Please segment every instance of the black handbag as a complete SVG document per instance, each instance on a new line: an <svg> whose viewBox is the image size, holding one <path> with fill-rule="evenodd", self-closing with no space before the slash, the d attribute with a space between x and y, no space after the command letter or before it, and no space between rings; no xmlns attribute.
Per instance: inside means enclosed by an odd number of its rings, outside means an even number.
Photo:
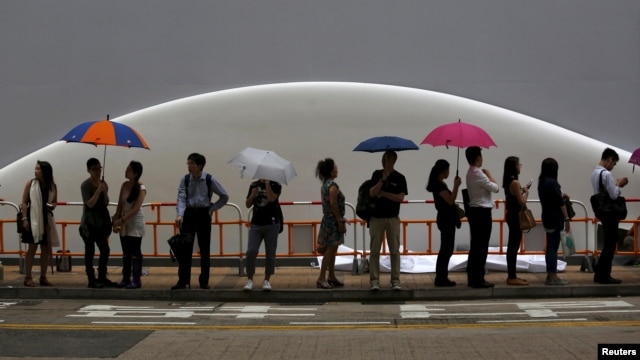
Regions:
<svg viewBox="0 0 640 360"><path fill-rule="evenodd" d="M576 214L572 204L570 200L566 198L564 199L564 203L567 213L567 217L570 219L572 219Z"/></svg>
<svg viewBox="0 0 640 360"><path fill-rule="evenodd" d="M22 234L26 231L26 230L23 224L23 216L21 211L18 211L16 217L17 233Z"/></svg>
<svg viewBox="0 0 640 360"><path fill-rule="evenodd" d="M172 252L178 260L178 263L181 258L189 254L193 251L193 243L194 239L192 235L184 233L179 233L174 235L167 240Z"/></svg>
<svg viewBox="0 0 640 360"><path fill-rule="evenodd" d="M593 211L598 219L607 219L622 220L627 217L626 199L620 196L615 199L611 199L603 185L602 180L602 172L601 170L599 181L599 192L591 196L590 200Z"/></svg>

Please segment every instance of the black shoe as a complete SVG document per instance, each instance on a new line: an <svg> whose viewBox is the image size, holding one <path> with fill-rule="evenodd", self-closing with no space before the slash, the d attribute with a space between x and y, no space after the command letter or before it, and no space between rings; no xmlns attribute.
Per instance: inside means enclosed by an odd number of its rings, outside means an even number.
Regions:
<svg viewBox="0 0 640 360"><path fill-rule="evenodd" d="M494 287L494 284L486 281L482 281L484 282L475 283L471 283L470 282L469 287L474 288L490 288Z"/></svg>
<svg viewBox="0 0 640 360"><path fill-rule="evenodd" d="M437 287L452 287L456 286L456 282L448 279L442 281L438 280L435 281L434 284Z"/></svg>
<svg viewBox="0 0 640 360"><path fill-rule="evenodd" d="M172 287L171 286L171 290L173 290L186 289L187 287L190 288L190 285L188 284L184 284L178 283Z"/></svg>
<svg viewBox="0 0 640 360"><path fill-rule="evenodd" d="M328 282L327 283L333 287L344 287L344 283L343 283L336 279L334 280L330 279L326 281Z"/></svg>
<svg viewBox="0 0 640 360"><path fill-rule="evenodd" d="M97 282L98 283L103 285L103 287L117 287L118 285L118 284L106 278L101 278L103 279L98 279Z"/></svg>
<svg viewBox="0 0 640 360"><path fill-rule="evenodd" d="M608 277L610 278L602 279L595 279L594 277L594 282L601 284L620 284L622 281L618 279L612 278L614 277Z"/></svg>
<svg viewBox="0 0 640 360"><path fill-rule="evenodd" d="M98 289L100 288L104 288L104 284L96 282L97 281L92 281L90 282L89 282L87 287L90 288L94 288Z"/></svg>
<svg viewBox="0 0 640 360"><path fill-rule="evenodd" d="M206 284L201 284L200 287L200 289L210 289L210 286Z"/></svg>

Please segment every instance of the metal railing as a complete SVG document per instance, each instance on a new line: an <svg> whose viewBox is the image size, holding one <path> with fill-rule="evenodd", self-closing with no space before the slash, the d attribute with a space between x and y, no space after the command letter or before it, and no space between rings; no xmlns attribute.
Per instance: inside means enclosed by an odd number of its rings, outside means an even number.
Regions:
<svg viewBox="0 0 640 360"><path fill-rule="evenodd" d="M251 208L247 211L245 219L239 206L229 202L226 206L213 214L212 223L219 236L212 236L212 241L218 241L218 251L212 251L212 257L238 258L240 276L244 274L243 265L244 254L243 245L245 241L243 228L250 226ZM311 257L318 256L315 248L321 214L315 220L297 219L284 221L287 237L287 249L285 253L278 253L278 258ZM401 219L402 255L433 255L438 253L433 248L434 226L436 219ZM159 244L166 238L161 238L161 234L167 234L167 239L178 231L172 215L169 220L163 219L163 207L175 207L175 202L153 202L142 204L146 210L145 219L146 225L151 228L152 251L143 253L145 257L169 258L169 246L165 244L164 251ZM345 203L351 213L350 220L354 229L347 236L353 240L353 251L343 252L337 255L352 255L356 264L359 257L366 259L370 252L366 247L367 231L366 224L363 220L356 218L355 207L349 203ZM597 255L597 241L591 241L590 234L596 234L598 220L588 216L588 209L581 201L571 201L576 207L584 212L584 216L574 217L573 224L584 223L585 248L576 249L576 253L587 256ZM5 230L5 224L16 224L15 215L10 218L0 218L0 255L16 255L22 258L26 252L25 246L21 244L17 233L11 232L18 246L13 250L7 248L8 234ZM408 251L408 227L417 225L426 227L425 250ZM79 225L79 220L70 220L56 219L56 225L60 231L62 252L67 250L69 230ZM238 252L225 250L225 229L231 226L237 227ZM503 216L493 219L498 229L499 251L490 251L490 254L504 254L503 246L505 237L504 226L506 222ZM622 223L631 223L635 230L633 250L616 252L620 254L640 256L638 245L638 224L640 220L623 220ZM281 206L321 206L321 201L282 201ZM295 229L300 226L311 227L311 238L295 239ZM235 214L231 220L222 220L218 213L224 209L233 209ZM419 205L433 205L433 200L405 200L402 204ZM311 244L311 249L306 251L295 251L295 244L303 241ZM543 254L543 251L525 250L526 235L523 240L519 254ZM82 207L82 202L57 202L58 206ZM10 207L17 212L19 208L17 204L3 200L0 205ZM495 208L499 210L505 201L499 198L495 203ZM82 256L83 252L69 252L73 256ZM594 225L594 232L588 231L589 224ZM381 254L388 254L385 243ZM640 199L627 199L628 202L639 202ZM528 200L528 203L539 203L539 200ZM112 252L112 256L118 256L122 253ZM455 251L459 254L467 251ZM110 206L117 205L111 202Z"/></svg>

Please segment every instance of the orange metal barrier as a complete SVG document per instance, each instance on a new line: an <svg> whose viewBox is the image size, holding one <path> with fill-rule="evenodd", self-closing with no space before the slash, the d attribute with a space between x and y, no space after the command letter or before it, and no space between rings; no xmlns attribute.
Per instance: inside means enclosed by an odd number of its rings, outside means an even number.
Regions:
<svg viewBox="0 0 640 360"><path fill-rule="evenodd" d="M243 228L249 226L249 221L243 219L241 210L236 204L228 203L225 207L234 209L237 215L231 220L221 220L217 210L211 224L217 228L219 250L211 253L212 257L238 257L240 270L242 275L243 248L245 241L243 234ZM315 252L318 227L320 223L320 215L317 220L285 220L284 224L287 229L287 253L278 253L278 257L306 257L319 255ZM401 220L402 228L402 241L403 249L402 254L421 255L432 255L437 253L433 248L433 240L435 219L407 219ZM167 206L176 207L174 202L143 203L146 214L146 224L152 228L151 236L154 250L150 253L144 253L144 257L169 257L168 244L163 252L159 245L160 235L163 231L168 234L167 239L177 231L172 213L169 220L163 219L162 208ZM353 255L355 266L359 254L364 260L368 255L366 240L366 223L355 216L355 207L347 202L347 207L352 210L350 220L354 230L348 236L353 236L353 251L338 255ZM597 235L596 231L598 220L588 216L587 206L578 201L572 201L575 207L583 210L585 216L573 218L573 224L584 223L585 229L585 249L577 249L577 254L587 255L597 255L596 241L591 242L590 234ZM426 226L426 248L422 250L409 252L407 235L409 226L415 225ZM307 239L313 243L312 251L298 252L294 251L294 231L295 226L310 226L312 230L312 239ZM18 250L6 250L4 224L15 224L15 214L9 218L0 220L0 255L17 255L22 258L25 252L17 234ZM239 252L225 252L225 229L229 226L238 226ZM78 220L67 220L55 219L60 231L62 250L67 250L68 232L69 228L80 224ZM490 252L492 254L504 254L502 248L506 237L504 229L506 221L502 218L493 218L493 222L498 224L498 232L499 250ZM638 245L638 226L639 220L625 220L621 223L632 223L636 230L633 250L616 253L640 256ZM281 202L281 206L315 206L322 205L320 201L286 202ZM526 236L520 248L520 254L543 254L543 251L531 251L525 250ZM403 204L433 204L433 200L405 200ZM81 206L82 202L58 202L58 206ZM2 201L0 205L12 207L17 213L19 207L12 202ZM505 200L499 199L494 201L496 209L500 209ZM627 202L640 202L639 198L628 198ZM588 232L589 223L594 224L594 232ZM71 256L82 256L83 252L71 252ZM359 234L361 234L361 246L357 246ZM385 244L381 253L388 254ZM529 203L539 203L539 200L528 200ZM111 255L118 256L122 254L114 251ZM246 214L250 220L251 209ZM117 205L112 202L111 206ZM214 242L216 237L212 236Z"/></svg>

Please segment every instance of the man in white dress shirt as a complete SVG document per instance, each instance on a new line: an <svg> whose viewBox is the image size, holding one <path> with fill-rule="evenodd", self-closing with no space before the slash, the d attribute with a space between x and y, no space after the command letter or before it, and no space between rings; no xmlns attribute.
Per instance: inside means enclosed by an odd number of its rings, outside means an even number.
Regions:
<svg viewBox="0 0 640 360"><path fill-rule="evenodd" d="M616 247L618 236L618 228L620 219L614 216L604 216L600 220L602 224L603 234L604 239L603 246L595 271L594 278L594 282L602 284L618 284L622 281L611 277L612 262ZM610 171L614 168L618 161L619 157L616 151L610 148L606 148L603 152L599 163L592 174L591 181L594 194L600 193L600 179L601 179L604 189L612 200L620 196L621 192L621 188L628 184L628 180L626 177L619 179L614 179Z"/></svg>
<svg viewBox="0 0 640 360"><path fill-rule="evenodd" d="M497 193L499 190L499 186L488 170L482 169L483 159L480 147L473 146L466 149L465 154L470 167L466 175L466 181L469 198L469 210L466 214L470 229L470 247L468 257L467 272L468 286L474 288L490 288L495 284L485 281L484 277L486 260L488 253L488 247L491 235L492 227L492 211L493 205L491 197L491 193Z"/></svg>

